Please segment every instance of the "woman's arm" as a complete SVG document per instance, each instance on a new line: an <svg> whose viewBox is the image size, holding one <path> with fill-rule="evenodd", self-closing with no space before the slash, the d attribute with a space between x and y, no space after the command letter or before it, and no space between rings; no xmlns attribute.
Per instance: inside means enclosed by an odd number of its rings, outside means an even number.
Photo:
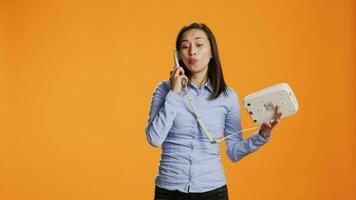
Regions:
<svg viewBox="0 0 356 200"><path fill-rule="evenodd" d="M149 114L149 118L148 122L146 126L146 134L148 142L153 146L157 147L161 145L164 141L167 136L170 129L173 123L173 121L178 111L179 106L182 101L182 97L177 94L170 89L170 81L162 81L156 88L152 97L151 102L151 106Z"/></svg>
<svg viewBox="0 0 356 200"><path fill-rule="evenodd" d="M243 139L242 133L237 134L227 139L226 138L227 152L228 156L231 161L236 162L243 158L245 156L253 152L266 143L270 139L270 135L263 136L257 132L248 138L244 140ZM238 98L236 94L233 89L229 89L229 93L228 102L229 106L225 121L225 129L224 131L225 137L236 132L241 131L241 127L240 110Z"/></svg>

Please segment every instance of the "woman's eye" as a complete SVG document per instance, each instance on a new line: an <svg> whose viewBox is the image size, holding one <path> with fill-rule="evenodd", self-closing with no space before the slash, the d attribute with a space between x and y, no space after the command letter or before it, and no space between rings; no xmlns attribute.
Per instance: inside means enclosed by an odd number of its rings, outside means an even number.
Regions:
<svg viewBox="0 0 356 200"><path fill-rule="evenodd" d="M203 44L197 44L198 47L203 46Z"/></svg>
<svg viewBox="0 0 356 200"><path fill-rule="evenodd" d="M185 49L189 47L189 46L184 45L180 48Z"/></svg>

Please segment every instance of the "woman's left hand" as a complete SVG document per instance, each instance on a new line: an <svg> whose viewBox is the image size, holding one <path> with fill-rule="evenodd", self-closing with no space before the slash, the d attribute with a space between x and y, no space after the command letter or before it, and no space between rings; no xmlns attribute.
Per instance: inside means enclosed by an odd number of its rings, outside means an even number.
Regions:
<svg viewBox="0 0 356 200"><path fill-rule="evenodd" d="M272 130L279 122L282 115L282 114L278 105L276 106L275 107L275 111L273 119L271 121L267 123L263 123L260 128L259 133L260 134L264 137L269 136L271 134Z"/></svg>

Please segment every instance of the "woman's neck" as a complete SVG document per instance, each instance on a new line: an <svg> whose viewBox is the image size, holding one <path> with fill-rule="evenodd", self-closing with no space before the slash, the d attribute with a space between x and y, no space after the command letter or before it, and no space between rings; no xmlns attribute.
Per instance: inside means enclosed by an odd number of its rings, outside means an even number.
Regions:
<svg viewBox="0 0 356 200"><path fill-rule="evenodd" d="M207 73L205 72L201 73L199 73L193 74L191 75L190 80L194 85L200 88L204 85L207 80Z"/></svg>

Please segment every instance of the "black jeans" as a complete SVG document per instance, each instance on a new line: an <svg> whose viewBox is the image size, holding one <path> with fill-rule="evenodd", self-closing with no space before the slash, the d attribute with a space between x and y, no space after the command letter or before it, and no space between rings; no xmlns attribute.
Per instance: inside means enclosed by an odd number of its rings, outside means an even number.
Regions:
<svg viewBox="0 0 356 200"><path fill-rule="evenodd" d="M213 190L201 193L184 193L176 190L174 191L167 190L162 188L159 188L157 185L155 188L155 193L154 200L228 200L228 195L227 186L225 185L221 187Z"/></svg>

